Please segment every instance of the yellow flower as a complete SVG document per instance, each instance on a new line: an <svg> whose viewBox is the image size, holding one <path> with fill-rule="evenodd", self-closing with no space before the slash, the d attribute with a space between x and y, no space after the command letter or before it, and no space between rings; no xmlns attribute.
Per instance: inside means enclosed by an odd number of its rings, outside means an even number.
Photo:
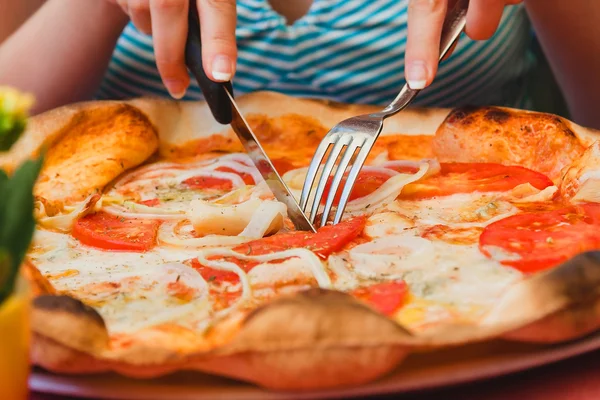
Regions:
<svg viewBox="0 0 600 400"><path fill-rule="evenodd" d="M34 102L34 97L30 94L23 93L13 88L0 86L0 151L7 151L18 139L25 128L29 110Z"/></svg>

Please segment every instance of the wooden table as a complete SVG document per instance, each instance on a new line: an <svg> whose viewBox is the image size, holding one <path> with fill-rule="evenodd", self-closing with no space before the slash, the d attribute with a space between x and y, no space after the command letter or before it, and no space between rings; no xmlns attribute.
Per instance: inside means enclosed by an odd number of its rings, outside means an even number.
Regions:
<svg viewBox="0 0 600 400"><path fill-rule="evenodd" d="M464 400L499 400L512 399L535 400L600 400L600 350L563 361L504 377L432 391L408 394L401 396L393 395L373 397L372 400L396 399L407 400L428 400L441 399ZM29 400L81 400L73 398L36 393L32 393Z"/></svg>

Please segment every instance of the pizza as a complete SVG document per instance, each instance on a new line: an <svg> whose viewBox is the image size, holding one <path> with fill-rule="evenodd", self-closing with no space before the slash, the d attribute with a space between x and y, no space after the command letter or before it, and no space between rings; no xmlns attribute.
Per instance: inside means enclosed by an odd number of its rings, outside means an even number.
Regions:
<svg viewBox="0 0 600 400"><path fill-rule="evenodd" d="M32 362L51 371L68 374L113 371L129 376L148 378L187 368L227 376L278 389L309 389L363 384L378 378L397 367L408 354L500 338L533 343L554 343L582 336L600 326L599 282L600 214L600 134L557 116L498 107L447 109L409 109L387 120L382 134L359 175L342 221L312 233L295 231L282 204L275 199L230 128L214 122L206 103L145 99L118 102L90 102L63 107L32 118L24 137L0 161L8 170L45 148L45 163L35 188L37 228L24 271L34 291ZM374 111L374 107L295 98L263 91L239 98L240 106L294 196L299 196L313 151L331 126L349 116Z"/></svg>

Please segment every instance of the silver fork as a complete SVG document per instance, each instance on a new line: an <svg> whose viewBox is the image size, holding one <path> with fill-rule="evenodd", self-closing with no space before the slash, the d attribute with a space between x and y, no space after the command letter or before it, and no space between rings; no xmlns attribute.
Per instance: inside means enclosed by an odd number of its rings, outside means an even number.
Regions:
<svg viewBox="0 0 600 400"><path fill-rule="evenodd" d="M352 117L341 122L332 128L326 135L318 146L309 166L301 194L300 205L304 212L308 214L307 207L309 200L320 165L330 147L332 147L325 163L317 185L315 197L311 203L309 219L315 226L319 208L325 188L337 161L341 157L331 183L329 191L322 213L320 226L324 226L330 218L330 213L341 182L354 157L354 163L349 170L332 224L339 223L346 207L350 195L359 173L383 127L384 119L399 112L407 106L421 90L413 90L406 83L396 98L380 112ZM448 14L445 20L441 35L439 60L441 61L456 41L463 30L466 22L466 16L469 0L458 0Z"/></svg>

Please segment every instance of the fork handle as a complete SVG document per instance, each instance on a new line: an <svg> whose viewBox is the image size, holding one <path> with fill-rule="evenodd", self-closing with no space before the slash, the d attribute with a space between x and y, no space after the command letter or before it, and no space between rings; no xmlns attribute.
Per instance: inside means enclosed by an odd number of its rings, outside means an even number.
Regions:
<svg viewBox="0 0 600 400"><path fill-rule="evenodd" d="M466 22L466 16L469 4L469 0L457 0L454 5L448 13L445 19L441 35L440 44L439 61L441 61L452 47L457 40L464 29ZM397 97L384 109L380 112L375 114L383 118L393 115L405 108L421 90L413 89L412 90L406 82Z"/></svg>
<svg viewBox="0 0 600 400"><path fill-rule="evenodd" d="M229 124L232 120L232 113L230 100L224 89L225 86L233 96L233 90L230 82L221 83L212 81L206 74L203 67L200 22L197 7L195 0L190 0L188 16L188 31L185 49L185 59L187 67L196 79L203 93L205 99L216 121L222 124Z"/></svg>

